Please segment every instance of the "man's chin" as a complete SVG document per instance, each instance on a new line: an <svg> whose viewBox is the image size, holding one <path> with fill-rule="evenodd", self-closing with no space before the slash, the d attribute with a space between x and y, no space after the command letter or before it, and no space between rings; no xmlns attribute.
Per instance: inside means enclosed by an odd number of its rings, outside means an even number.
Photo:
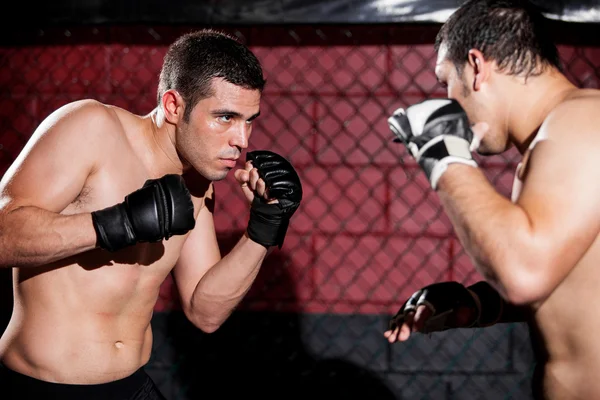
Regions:
<svg viewBox="0 0 600 400"><path fill-rule="evenodd" d="M485 156L491 156L499 154L503 152L505 150L498 151L497 149L491 148L487 146L483 143L481 143L479 147L478 147L476 151L478 155Z"/></svg>
<svg viewBox="0 0 600 400"><path fill-rule="evenodd" d="M503 148L490 148L483 145L480 145L476 152L480 155L483 156L492 156L501 154L505 152L511 148L511 144L509 144Z"/></svg>
<svg viewBox="0 0 600 400"><path fill-rule="evenodd" d="M479 148L481 149L477 149L477 154L483 156L492 156L498 154L497 152L491 151L487 149L483 149Z"/></svg>
<svg viewBox="0 0 600 400"><path fill-rule="evenodd" d="M212 170L208 171L204 169L202 169L196 168L196 171L202 176L206 179L212 181L219 181L225 179L231 169L220 170Z"/></svg>
<svg viewBox="0 0 600 400"><path fill-rule="evenodd" d="M228 170L220 171L215 171L210 174L212 175L206 178L210 179L212 181L218 181L222 180L226 178L228 174L231 169L226 169Z"/></svg>

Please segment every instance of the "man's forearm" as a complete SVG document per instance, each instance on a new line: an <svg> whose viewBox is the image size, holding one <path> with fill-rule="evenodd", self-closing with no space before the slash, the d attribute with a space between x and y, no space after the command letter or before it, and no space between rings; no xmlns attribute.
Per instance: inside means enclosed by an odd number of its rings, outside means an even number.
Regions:
<svg viewBox="0 0 600 400"><path fill-rule="evenodd" d="M268 252L265 247L254 242L244 235L238 242L234 248L204 275L195 288L191 301L191 309L193 314L207 323L217 327L227 319L231 313L244 297L253 283Z"/></svg>
<svg viewBox="0 0 600 400"><path fill-rule="evenodd" d="M96 244L96 235L93 226L91 214L62 215L35 207L22 207L3 214L0 218L0 267L33 267L53 262L95 248Z"/></svg>
<svg viewBox="0 0 600 400"><path fill-rule="evenodd" d="M528 242L529 222L525 213L508 199L498 193L479 168L455 164L450 166L439 182L438 193L443 206L452 223L457 234L467 253L472 257L479 272L506 298L506 283L513 284L515 270L527 264Z"/></svg>

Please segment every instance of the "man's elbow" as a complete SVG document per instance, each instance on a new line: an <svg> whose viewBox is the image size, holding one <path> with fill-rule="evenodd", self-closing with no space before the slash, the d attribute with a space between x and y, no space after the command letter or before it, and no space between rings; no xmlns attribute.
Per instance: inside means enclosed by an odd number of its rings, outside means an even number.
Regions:
<svg viewBox="0 0 600 400"><path fill-rule="evenodd" d="M548 298L555 288L551 283L547 274L544 274L544 268L534 268L536 269L520 268L514 266L514 272L507 277L501 284L503 288L502 295L506 301L517 306L528 306L538 304Z"/></svg>
<svg viewBox="0 0 600 400"><path fill-rule="evenodd" d="M220 327L222 323L218 323L204 320L195 322L194 321L194 325L199 329L208 334L216 332Z"/></svg>
<svg viewBox="0 0 600 400"><path fill-rule="evenodd" d="M185 311L186 316L191 323L203 332L208 334L213 333L219 329L223 322L223 321L219 319L214 317L210 317L190 310Z"/></svg>

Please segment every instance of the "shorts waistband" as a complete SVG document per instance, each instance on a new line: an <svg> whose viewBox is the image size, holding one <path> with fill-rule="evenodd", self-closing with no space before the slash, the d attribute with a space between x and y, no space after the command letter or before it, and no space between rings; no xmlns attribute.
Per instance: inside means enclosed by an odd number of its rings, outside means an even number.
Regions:
<svg viewBox="0 0 600 400"><path fill-rule="evenodd" d="M40 380L13 370L0 363L0 382L2 386L2 391L5 393L6 388L10 388L9 396L14 396L8 398L33 398L38 395L42 399L50 396L63 399L84 399L88 400L103 399L126 399L132 396L142 387L143 387L149 378L143 368L139 369L132 374L124 378L117 380L99 384L69 384L57 383Z"/></svg>

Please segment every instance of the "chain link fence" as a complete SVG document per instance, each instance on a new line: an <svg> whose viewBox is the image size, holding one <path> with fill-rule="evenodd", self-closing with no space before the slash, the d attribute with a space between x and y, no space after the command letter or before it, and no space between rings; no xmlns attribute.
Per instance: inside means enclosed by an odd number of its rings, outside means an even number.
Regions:
<svg viewBox="0 0 600 400"><path fill-rule="evenodd" d="M515 323L482 330L461 330L417 337L406 343L389 346L382 336L388 318L415 289L437 281L454 280L469 284L481 279L464 253L439 202L419 168L401 146L392 143L386 119L397 107L406 106L428 97L445 96L434 75L435 55L431 44L436 27L301 27L222 28L250 46L263 64L267 82L250 149L266 148L287 156L297 168L304 184L305 200L292 221L284 247L270 256L245 300L227 323L213 335L203 335L182 318L171 278L163 284L154 320L155 346L149 369L169 399L192 399L211 393L225 397L255 393L265 398L304 396L354 398L360 393L371 399L403 398L458 399L528 398L533 359L526 328ZM166 48L177 35L192 29L181 27L82 27L29 32L28 43L0 47L0 170L3 174L38 125L53 110L73 100L92 98L144 115L154 108L158 74ZM249 210L231 175L216 185L217 202L215 222L223 252L232 247L245 228ZM581 87L599 88L600 82L600 47L569 45L559 46L567 77ZM484 172L502 194L509 196L518 155L514 149L501 156L479 158Z"/></svg>

